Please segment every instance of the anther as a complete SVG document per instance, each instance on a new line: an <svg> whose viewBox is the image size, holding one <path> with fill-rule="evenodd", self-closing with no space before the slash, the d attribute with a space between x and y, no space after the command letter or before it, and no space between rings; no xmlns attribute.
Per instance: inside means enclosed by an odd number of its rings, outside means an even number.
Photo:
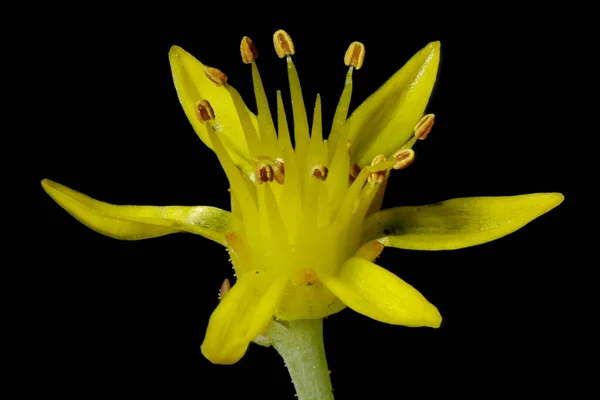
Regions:
<svg viewBox="0 0 600 400"><path fill-rule="evenodd" d="M295 49L294 44L289 34L285 30L280 29L274 33L273 37L273 41L276 53L281 58L295 54Z"/></svg>
<svg viewBox="0 0 600 400"><path fill-rule="evenodd" d="M219 291L218 297L221 302L225 296L229 291L231 288L230 281L227 279L225 279L221 285Z"/></svg>
<svg viewBox="0 0 600 400"><path fill-rule="evenodd" d="M385 179L386 173L387 175L387 170L380 170L382 171L378 171L372 172L370 173L367 179L369 183L382 183ZM378 154L372 161L371 166L385 162L386 162L386 157L382 154Z"/></svg>
<svg viewBox="0 0 600 400"><path fill-rule="evenodd" d="M242 60L245 64L249 64L253 63L258 56L257 50L252 41L248 36L244 36L242 40L240 45L240 49Z"/></svg>
<svg viewBox="0 0 600 400"><path fill-rule="evenodd" d="M395 163L392 169L399 170L403 169L411 165L415 158L415 153L413 149L402 149L394 153Z"/></svg>
<svg viewBox="0 0 600 400"><path fill-rule="evenodd" d="M347 50L345 54L344 61L346 66L351 66L358 70L362 67L364 61L365 53L365 46L360 42L354 41L356 42L351 43Z"/></svg>
<svg viewBox="0 0 600 400"><path fill-rule="evenodd" d="M211 67L205 67L204 72L208 79L209 79L218 86L222 86L223 85L227 82L227 75L218 69Z"/></svg>
<svg viewBox="0 0 600 400"><path fill-rule="evenodd" d="M358 164L357 164L353 161L352 160L350 152L351 146L351 141L347 138L346 145L350 161L349 170L349 182L352 183L358 176L361 170L361 169Z"/></svg>
<svg viewBox="0 0 600 400"><path fill-rule="evenodd" d="M416 138L422 140L426 139L432 128L435 120L435 114L427 114L421 119L414 129Z"/></svg>
<svg viewBox="0 0 600 400"><path fill-rule="evenodd" d="M205 122L209 120L214 120L215 116L213 109L209 102L206 100L201 100L196 103L195 115L197 119L201 122Z"/></svg>
<svg viewBox="0 0 600 400"><path fill-rule="evenodd" d="M256 163L255 172L257 182L260 184L267 182L272 182L274 177L273 168L268 164L264 162Z"/></svg>
<svg viewBox="0 0 600 400"><path fill-rule="evenodd" d="M273 176L276 182L280 184L283 184L285 179L285 168L283 160L284 159L278 158L275 161L274 165L272 166Z"/></svg>
<svg viewBox="0 0 600 400"><path fill-rule="evenodd" d="M311 169L311 176L312 176L323 181L325 181L328 175L328 168L325 166L321 164L315 164Z"/></svg>

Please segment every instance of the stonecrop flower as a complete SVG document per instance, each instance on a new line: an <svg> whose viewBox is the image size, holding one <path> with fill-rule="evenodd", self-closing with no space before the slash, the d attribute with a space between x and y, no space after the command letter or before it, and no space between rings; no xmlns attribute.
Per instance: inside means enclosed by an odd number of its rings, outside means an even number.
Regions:
<svg viewBox="0 0 600 400"><path fill-rule="evenodd" d="M290 36L282 29L274 34L275 51L286 62L293 115L293 147L281 92L277 91L277 129L274 123L256 63L257 51L249 37L243 37L240 49L243 63L250 64L258 113L253 115L221 70L206 66L179 47L173 46L169 54L175 87L184 111L200 139L216 153L230 183L231 212L208 206L121 206L104 203L49 180L42 181L43 188L62 207L85 225L104 235L123 240L137 240L190 231L227 247L238 279L232 287L225 280L218 305L210 319L201 351L212 363L233 364L243 356L250 342L261 336L273 319L288 320L324 318L347 307L381 322L412 327L440 327L442 318L437 309L409 284L373 262L385 247L422 250L450 250L481 244L508 235L561 203L564 196L555 192L502 197L460 198L420 207L400 207L379 211L391 171L404 169L415 159L414 144L428 136L434 122L434 115L424 113L437 77L441 43L433 42L423 48L348 117L354 71L361 68L365 55L364 44L352 42L343 60L349 68L327 140L322 135L321 98L317 96L310 126L299 79L292 57L296 51Z"/></svg>

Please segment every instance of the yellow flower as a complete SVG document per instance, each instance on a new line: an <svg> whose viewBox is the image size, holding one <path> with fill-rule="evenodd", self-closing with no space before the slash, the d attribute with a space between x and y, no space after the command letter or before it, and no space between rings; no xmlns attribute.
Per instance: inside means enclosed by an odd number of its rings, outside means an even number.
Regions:
<svg viewBox="0 0 600 400"><path fill-rule="evenodd" d="M244 63L251 65L258 114L252 113L221 71L204 65L179 47L173 47L169 54L175 86L184 111L201 140L216 153L230 183L231 212L207 206L183 207L118 206L101 202L52 181L42 180L43 188L59 205L84 224L102 234L124 240L138 240L179 232L192 232L227 246L238 279L231 289L224 284L220 302L210 319L202 349L203 354L214 363L229 364L238 361L244 354L250 342L265 331L273 317L283 320L324 318L347 307L379 321L413 327L439 327L442 321L438 310L415 289L395 275L373 263L385 247L424 250L448 250L481 244L507 235L560 204L564 197L558 193L544 193L505 197L462 198L420 207L401 207L379 211L390 171L403 169L414 160L413 146L418 139L425 139L434 124L434 114L423 115L437 77L441 43L434 42L427 45L347 118L352 88L352 74L362 66L366 48L359 42L352 42L344 59L349 68L328 139L324 139L321 124L321 99L317 96L310 130L298 75L292 60L296 48L288 34L281 30L274 33L274 44L278 55L286 60L293 114L294 147L290 138L281 92L277 92L277 130L274 124L256 63L257 51L249 38L243 38L240 49Z"/></svg>

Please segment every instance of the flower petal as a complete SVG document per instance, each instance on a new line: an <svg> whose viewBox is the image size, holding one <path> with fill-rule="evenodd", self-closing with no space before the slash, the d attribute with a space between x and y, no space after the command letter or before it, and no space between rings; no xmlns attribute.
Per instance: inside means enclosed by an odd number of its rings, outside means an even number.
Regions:
<svg viewBox="0 0 600 400"><path fill-rule="evenodd" d="M533 220L556 207L565 199L561 193L536 193L516 196L459 198L434 204L414 207L400 207L384 210L371 215L364 223L363 243L376 238L386 246L416 250L452 250L481 244L500 238L517 230Z"/></svg>
<svg viewBox="0 0 600 400"><path fill-rule="evenodd" d="M436 307L427 301L421 293L392 273L364 259L352 257L344 264L338 277L329 276L320 274L319 277L332 292L349 307L362 314L379 321L392 324L413 327L425 326L437 328L441 325L441 316Z"/></svg>
<svg viewBox="0 0 600 400"><path fill-rule="evenodd" d="M225 235L229 230L232 215L228 212L214 207L202 206L193 207L189 206L119 206L102 202L48 179L43 179L42 184L45 191L66 211L82 223L97 232L110 237L123 240L136 240L156 237L178 232L188 232L200 235L226 246Z"/></svg>
<svg viewBox="0 0 600 400"><path fill-rule="evenodd" d="M178 46L172 46L169 53L169 58L175 87L180 102L188 119L199 137L209 148L213 148L205 126L196 118L196 105L199 100L207 100L211 105L215 114L215 131L219 133L235 164L241 166L244 170L251 169L250 162L251 158L242 125L231 95L225 86L218 86L207 78L204 72L205 66L191 55ZM255 127L257 123L256 117L244 105Z"/></svg>
<svg viewBox="0 0 600 400"><path fill-rule="evenodd" d="M432 42L417 53L397 72L373 94L356 109L348 120L348 137L352 144L351 149L352 158L361 166L368 165L376 155L382 154L389 156L410 139L414 132L415 125L419 122L423 115L436 80L440 56L440 42Z"/></svg>
<svg viewBox="0 0 600 400"><path fill-rule="evenodd" d="M258 271L250 271L241 277L238 281L221 301L211 316L208 325L205 338L201 346L201 350L204 356L215 364L232 364L238 361L245 353L250 342L267 328L279 303L285 284L285 280L271 280Z"/></svg>

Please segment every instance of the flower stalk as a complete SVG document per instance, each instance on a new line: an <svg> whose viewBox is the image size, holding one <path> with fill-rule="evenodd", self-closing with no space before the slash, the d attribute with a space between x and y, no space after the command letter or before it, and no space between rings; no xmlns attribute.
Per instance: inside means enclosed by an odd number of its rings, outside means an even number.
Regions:
<svg viewBox="0 0 600 400"><path fill-rule="evenodd" d="M271 344L283 358L291 377L296 391L296 395L299 400L333 400L334 398L324 347L323 336L323 319L309 319L305 320L286 321L276 320L271 324L267 332Z"/></svg>

